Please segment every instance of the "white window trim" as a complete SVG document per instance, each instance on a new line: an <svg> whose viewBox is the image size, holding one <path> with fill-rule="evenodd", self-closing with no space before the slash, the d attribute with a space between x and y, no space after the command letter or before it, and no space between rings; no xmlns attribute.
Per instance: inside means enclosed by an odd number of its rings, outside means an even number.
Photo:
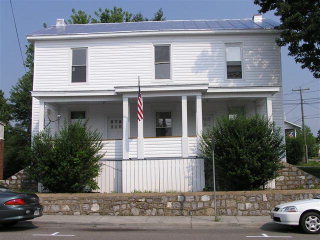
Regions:
<svg viewBox="0 0 320 240"><path fill-rule="evenodd" d="M172 50L172 43L167 43L168 42L164 43L153 43L152 50L153 48L152 55L152 61L153 77L152 76L153 81L158 83L161 82L161 83L172 82L173 80L173 74L172 55L173 57ZM170 79L156 79L155 76L155 47L158 46L169 46L170 56L169 54L170 60Z"/></svg>
<svg viewBox="0 0 320 240"><path fill-rule="evenodd" d="M74 46L76 47L70 47L69 52L69 85L88 85L89 83L89 51L89 47L80 47ZM72 82L72 69L73 65L72 63L73 57L72 50L75 49L86 49L86 82Z"/></svg>
<svg viewBox="0 0 320 240"><path fill-rule="evenodd" d="M244 81L246 79L245 76L244 67L243 50L243 42L225 42L224 45L224 59L225 77L226 81ZM242 78L228 78L227 65L227 52L226 54L227 47L240 47L240 51L241 65Z"/></svg>
<svg viewBox="0 0 320 240"><path fill-rule="evenodd" d="M174 137L173 132L173 111L171 110L165 111L167 110L158 110L154 111L155 120L154 121L154 134L155 138L161 138L170 137ZM156 136L157 134L157 122L156 113L161 113L164 112L170 112L171 116L171 136L162 136L158 137Z"/></svg>

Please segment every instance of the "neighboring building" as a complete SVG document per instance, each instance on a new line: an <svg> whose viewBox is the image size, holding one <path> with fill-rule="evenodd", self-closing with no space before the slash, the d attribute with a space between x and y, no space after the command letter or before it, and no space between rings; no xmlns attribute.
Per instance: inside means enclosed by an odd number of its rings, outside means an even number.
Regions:
<svg viewBox="0 0 320 240"><path fill-rule="evenodd" d="M296 137L297 135L297 131L302 129L302 127L301 126L288 121L284 121L284 123L285 135L289 137Z"/></svg>
<svg viewBox="0 0 320 240"><path fill-rule="evenodd" d="M4 145L4 130L5 124L0 121L0 180L3 180L4 176L3 174L4 174Z"/></svg>
<svg viewBox="0 0 320 240"><path fill-rule="evenodd" d="M164 191L200 191L204 186L204 163L199 154L198 147L199 137L203 130L215 123L218 117L226 115L232 118L239 114L248 116L256 114L264 115L278 126L283 128L282 86L280 49L276 43L279 32L273 28L278 24L272 20L264 19L258 15L252 19L236 20L205 20L93 24L66 25L63 19L58 19L56 25L36 32L28 36L28 40L34 43L35 50L32 119L32 133L36 134L47 126L55 133L64 123L81 119L88 120L89 125L99 130L103 135L105 157L102 162L102 173L98 180L101 192ZM137 106L138 76L141 80L141 88L144 104L144 120L137 123Z"/></svg>

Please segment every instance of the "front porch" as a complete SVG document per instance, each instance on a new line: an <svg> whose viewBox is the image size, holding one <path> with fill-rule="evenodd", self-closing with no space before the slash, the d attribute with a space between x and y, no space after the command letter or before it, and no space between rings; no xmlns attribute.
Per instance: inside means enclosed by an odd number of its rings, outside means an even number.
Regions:
<svg viewBox="0 0 320 240"><path fill-rule="evenodd" d="M48 129L52 133L57 132L64 124L75 121L86 121L89 128L98 130L102 134L103 146L101 153L105 154L101 162L101 172L97 180L101 192L123 192L148 191L157 192L180 191L201 191L205 185L204 180L204 163L199 148L199 142L202 132L214 125L220 117L225 116L234 117L240 114L247 116L258 114L263 115L272 120L273 116L271 95L247 94L235 94L227 96L219 94L188 94L174 95L152 94L144 93L143 97L144 105L144 121L137 121L137 111L136 94L128 94L121 97L90 98L85 97L77 98L42 98L39 102L39 130Z"/></svg>

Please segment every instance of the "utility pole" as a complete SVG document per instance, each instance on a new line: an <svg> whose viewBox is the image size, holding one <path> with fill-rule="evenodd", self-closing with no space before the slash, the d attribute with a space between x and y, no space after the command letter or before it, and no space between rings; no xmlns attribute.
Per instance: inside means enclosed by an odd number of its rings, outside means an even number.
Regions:
<svg viewBox="0 0 320 240"><path fill-rule="evenodd" d="M301 87L298 89L292 89L292 91L299 91L300 95L301 114L302 116L302 129L304 140L304 149L305 153L304 158L305 158L305 162L308 163L308 149L306 139L306 134L305 127L304 116L303 99L303 97L302 92L306 90L310 90L311 89L307 88L302 89Z"/></svg>

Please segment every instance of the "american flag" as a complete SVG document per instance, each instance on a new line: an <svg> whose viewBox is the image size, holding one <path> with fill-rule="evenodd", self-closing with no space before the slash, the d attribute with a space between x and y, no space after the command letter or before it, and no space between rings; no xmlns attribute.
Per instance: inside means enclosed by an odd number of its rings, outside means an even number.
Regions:
<svg viewBox="0 0 320 240"><path fill-rule="evenodd" d="M137 115L138 121L141 121L144 117L143 105L143 101L140 89L140 80L139 78L138 85L138 91L137 106Z"/></svg>

